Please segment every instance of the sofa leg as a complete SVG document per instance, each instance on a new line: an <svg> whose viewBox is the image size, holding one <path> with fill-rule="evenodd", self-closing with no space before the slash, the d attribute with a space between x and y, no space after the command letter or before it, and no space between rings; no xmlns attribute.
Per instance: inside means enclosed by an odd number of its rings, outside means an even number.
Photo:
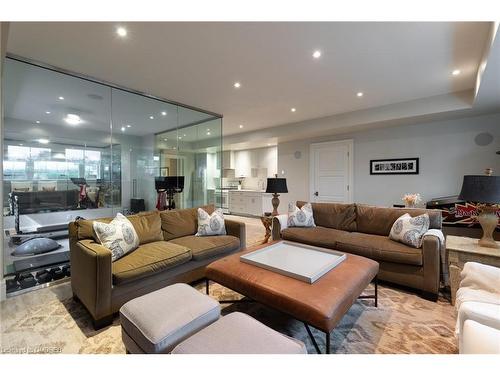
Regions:
<svg viewBox="0 0 500 375"><path fill-rule="evenodd" d="M438 298L438 295L439 294L426 291L421 291L421 297L425 299L433 302L437 302Z"/></svg>
<svg viewBox="0 0 500 375"><path fill-rule="evenodd" d="M93 322L93 326L96 331L101 329L107 326L111 325L114 319L114 315L110 315L96 320L94 318Z"/></svg>

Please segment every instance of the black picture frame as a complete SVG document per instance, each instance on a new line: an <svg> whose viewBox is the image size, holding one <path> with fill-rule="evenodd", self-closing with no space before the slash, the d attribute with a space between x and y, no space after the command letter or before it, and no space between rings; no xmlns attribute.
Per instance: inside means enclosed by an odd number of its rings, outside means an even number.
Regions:
<svg viewBox="0 0 500 375"><path fill-rule="evenodd" d="M419 174L419 158L417 157L415 158L409 158L387 159L380 159L370 160L370 175L398 175Z"/></svg>

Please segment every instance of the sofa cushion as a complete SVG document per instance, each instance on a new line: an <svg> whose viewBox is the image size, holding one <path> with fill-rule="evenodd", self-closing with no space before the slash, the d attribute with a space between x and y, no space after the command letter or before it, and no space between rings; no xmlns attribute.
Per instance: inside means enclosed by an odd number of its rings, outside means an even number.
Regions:
<svg viewBox="0 0 500 375"><path fill-rule="evenodd" d="M158 211L152 211L148 212L140 213L136 215L132 215L127 217L134 227L138 235L140 242L140 244L144 244L157 241L162 241L163 237L161 227L161 219Z"/></svg>
<svg viewBox="0 0 500 375"><path fill-rule="evenodd" d="M200 237L192 235L178 238L171 240L169 243L180 245L190 249L194 260L202 260L218 255L227 253L239 249L240 244L240 240L236 237L228 235Z"/></svg>
<svg viewBox="0 0 500 375"><path fill-rule="evenodd" d="M395 221L405 213L409 213L413 217L426 213L429 215L430 223L429 229L441 229L442 217L441 211L437 210L432 210L408 208L389 208L364 205L356 205L356 213L357 231L364 233L373 234L384 236L388 236Z"/></svg>
<svg viewBox="0 0 500 375"><path fill-rule="evenodd" d="M161 225L161 219L158 211L151 211L125 217L131 222L139 237L140 244L163 240ZM93 222L95 221L109 224L114 218L100 218L93 220L79 220L75 221L77 228L77 236L78 240L87 239L93 239L98 242L98 239L93 228Z"/></svg>
<svg viewBox="0 0 500 375"><path fill-rule="evenodd" d="M354 204L324 203L312 203L313 213L315 224L323 227L349 231L356 231L356 212ZM297 201L297 207L301 208L301 207L308 202L301 201Z"/></svg>
<svg viewBox="0 0 500 375"><path fill-rule="evenodd" d="M176 238L193 235L197 232L198 227L197 222L197 208L170 210L160 212L161 221L161 225L163 233L163 237L166 242ZM212 214L215 208L213 205L201 206L208 214Z"/></svg>
<svg viewBox="0 0 500 375"><path fill-rule="evenodd" d="M350 253L370 258L374 260L415 265L419 266L422 265L422 250L417 248L410 247L406 245L393 241L389 237L356 232L352 232L338 238L336 245L336 249Z"/></svg>
<svg viewBox="0 0 500 375"><path fill-rule="evenodd" d="M139 238L132 224L125 216L118 212L116 216L109 224L94 221L93 226L94 231L99 240L99 243L110 250L112 254L112 260L113 262L139 247Z"/></svg>
<svg viewBox="0 0 500 375"><path fill-rule="evenodd" d="M317 227L308 228L304 227L294 227L283 229L281 233L282 238L286 240L303 243L316 246L334 249L339 238L349 233L347 232L335 229L317 226Z"/></svg>
<svg viewBox="0 0 500 375"><path fill-rule="evenodd" d="M192 257L190 249L179 245L164 241L157 241L141 245L134 251L115 261L112 265L112 272L113 284L117 285L146 277L172 268L181 264L188 262Z"/></svg>

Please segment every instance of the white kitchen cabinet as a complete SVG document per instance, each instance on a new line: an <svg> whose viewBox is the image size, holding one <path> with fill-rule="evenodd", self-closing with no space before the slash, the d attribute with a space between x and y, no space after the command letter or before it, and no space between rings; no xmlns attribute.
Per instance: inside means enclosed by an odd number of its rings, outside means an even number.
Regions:
<svg viewBox="0 0 500 375"><path fill-rule="evenodd" d="M261 216L265 212L272 212L272 203L271 205L272 194L256 191L236 191L229 190L229 211L233 214L239 214L255 216Z"/></svg>

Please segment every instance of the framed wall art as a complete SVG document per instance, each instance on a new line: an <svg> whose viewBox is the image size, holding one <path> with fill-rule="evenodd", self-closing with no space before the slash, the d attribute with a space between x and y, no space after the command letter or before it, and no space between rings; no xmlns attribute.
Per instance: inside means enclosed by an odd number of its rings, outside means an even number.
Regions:
<svg viewBox="0 0 500 375"><path fill-rule="evenodd" d="M400 159L390 159L370 160L370 175L384 175L415 174L419 174L419 158L402 158Z"/></svg>

